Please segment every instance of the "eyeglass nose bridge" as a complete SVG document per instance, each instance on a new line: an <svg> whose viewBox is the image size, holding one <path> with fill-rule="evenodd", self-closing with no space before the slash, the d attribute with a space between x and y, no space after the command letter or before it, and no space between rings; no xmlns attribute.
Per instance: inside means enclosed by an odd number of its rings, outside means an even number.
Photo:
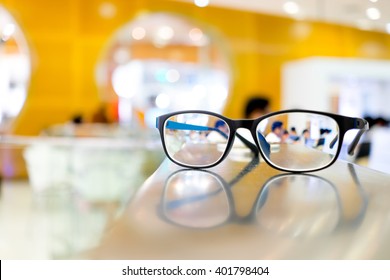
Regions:
<svg viewBox="0 0 390 280"><path fill-rule="evenodd" d="M255 120L247 119L241 119L239 120L233 120L234 128L235 132L238 128L245 128L251 131L253 130L253 127Z"/></svg>
<svg viewBox="0 0 390 280"><path fill-rule="evenodd" d="M252 132L252 136L254 139L254 141L258 143L262 152L263 152L265 156L269 158L271 150L270 144L269 144L261 133L256 131L256 125L256 120L250 119L242 119L240 120L235 120L233 121L234 127L234 132L236 135L238 127L239 128L245 128ZM254 137L253 135L254 130L256 132Z"/></svg>

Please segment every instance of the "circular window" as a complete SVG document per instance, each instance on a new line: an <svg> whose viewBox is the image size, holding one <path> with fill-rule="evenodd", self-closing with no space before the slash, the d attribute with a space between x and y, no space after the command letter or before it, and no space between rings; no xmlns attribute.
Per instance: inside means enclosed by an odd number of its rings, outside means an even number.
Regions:
<svg viewBox="0 0 390 280"><path fill-rule="evenodd" d="M4 8L0 6L0 90L0 134L8 131L12 122L19 113L23 106L27 95L27 89L29 81L31 69L30 64L30 56L27 43L20 28L13 18Z"/></svg>
<svg viewBox="0 0 390 280"><path fill-rule="evenodd" d="M171 111L187 109L200 109L216 111L222 111L229 93L230 67L227 54L220 37L208 28L180 16L163 13L157 13L142 16L120 28L112 37L97 68L97 81L103 102L115 109L117 119L121 123L129 123L154 128L156 116Z"/></svg>

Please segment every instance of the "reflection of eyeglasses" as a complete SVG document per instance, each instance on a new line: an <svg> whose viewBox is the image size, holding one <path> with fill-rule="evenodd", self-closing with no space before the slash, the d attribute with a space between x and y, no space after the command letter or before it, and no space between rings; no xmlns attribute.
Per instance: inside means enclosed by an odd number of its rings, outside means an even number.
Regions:
<svg viewBox="0 0 390 280"><path fill-rule="evenodd" d="M221 225L227 222L236 222L241 223L257 221L262 227L275 232L292 235L314 235L333 232L336 228L339 229L343 226L353 226L360 222L364 216L367 204L367 200L354 171L350 164L350 171L362 199L361 206L359 212L349 223L343 217L343 206L336 186L326 179L315 175L293 174L279 174L267 180L261 189L248 215L241 217L237 215L231 187L240 179L233 179L229 184L219 175L210 171L189 169L176 171L167 179L163 193L160 212L165 220L176 225L192 228L210 228ZM249 164L244 173L240 173L237 177L241 178L251 170Z"/></svg>
<svg viewBox="0 0 390 280"><path fill-rule="evenodd" d="M164 149L169 159L181 166L192 168L207 168L217 165L227 156L233 145L235 134L242 141L258 156L258 150L268 164L277 169L290 172L309 172L326 168L335 162L340 152L344 135L349 129L360 129L347 151L351 156L361 136L368 128L368 122L360 118L353 118L329 113L305 110L288 110L276 112L253 120L232 120L212 112L197 111L181 111L160 116L156 120L156 125L159 130ZM309 132L297 140L295 136L290 138L286 137L284 127L295 127L296 131ZM236 132L238 128L245 128L250 130L256 146Z"/></svg>

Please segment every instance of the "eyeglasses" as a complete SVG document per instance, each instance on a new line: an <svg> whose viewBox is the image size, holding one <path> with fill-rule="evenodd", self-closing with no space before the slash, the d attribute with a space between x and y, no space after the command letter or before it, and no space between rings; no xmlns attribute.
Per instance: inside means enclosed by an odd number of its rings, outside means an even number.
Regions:
<svg viewBox="0 0 390 280"><path fill-rule="evenodd" d="M236 135L257 157L259 153L270 166L282 171L293 172L312 172L328 167L335 162L340 153L345 133L353 128L359 130L355 137L348 147L348 153L352 156L360 138L368 128L368 122L361 118L355 118L322 112L306 110L288 110L276 112L251 120L233 120L212 112L195 110L193 111L183 111L167 114L157 117L156 126L159 130L164 150L170 160L181 166L192 168L207 168L215 166L225 159L232 147ZM250 130L254 143L236 131L240 128L244 128Z"/></svg>

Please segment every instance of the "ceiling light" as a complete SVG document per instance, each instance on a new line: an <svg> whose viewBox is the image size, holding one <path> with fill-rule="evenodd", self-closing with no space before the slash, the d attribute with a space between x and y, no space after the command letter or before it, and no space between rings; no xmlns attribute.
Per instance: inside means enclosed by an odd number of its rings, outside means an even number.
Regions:
<svg viewBox="0 0 390 280"><path fill-rule="evenodd" d="M169 95L165 94L166 93L162 93L158 95L155 100L155 103L158 108L165 109L169 107L171 101Z"/></svg>
<svg viewBox="0 0 390 280"><path fill-rule="evenodd" d="M192 28L189 32L189 36L192 41L195 42L199 42L203 37L203 33L201 29L197 28Z"/></svg>
<svg viewBox="0 0 390 280"><path fill-rule="evenodd" d="M208 0L194 0L194 4L199 7L204 7L208 6L210 1Z"/></svg>
<svg viewBox="0 0 390 280"><path fill-rule="evenodd" d="M370 2L375 3L379 0L369 0Z"/></svg>
<svg viewBox="0 0 390 280"><path fill-rule="evenodd" d="M289 14L297 14L299 11L300 10L298 4L296 2L290 1L288 1L284 3L283 8L284 11Z"/></svg>
<svg viewBox="0 0 390 280"><path fill-rule="evenodd" d="M163 40L167 41L173 38L174 34L174 31L172 27L166 25L159 27L159 28L157 32L158 37Z"/></svg>
<svg viewBox="0 0 390 280"><path fill-rule="evenodd" d="M109 2L103 2L99 7L99 13L102 18L110 19L115 17L117 13L117 7L113 4Z"/></svg>
<svg viewBox="0 0 390 280"><path fill-rule="evenodd" d="M124 48L120 48L116 50L113 55L113 60L118 64L124 64L129 61L130 57L130 54L128 50Z"/></svg>
<svg viewBox="0 0 390 280"><path fill-rule="evenodd" d="M136 40L142 40L144 37L145 39L146 31L143 27L135 27L132 31L131 36L132 34L132 37Z"/></svg>
<svg viewBox="0 0 390 280"><path fill-rule="evenodd" d="M372 20L376 20L380 19L381 15L380 11L378 11L380 10L374 7L371 7L366 10L366 14L368 18Z"/></svg>
<svg viewBox="0 0 390 280"><path fill-rule="evenodd" d="M171 83L173 83L177 82L180 78L180 73L175 69L171 69L166 72L166 80Z"/></svg>
<svg viewBox="0 0 390 280"><path fill-rule="evenodd" d="M5 25L1 33L1 38L3 41L7 41L14 33L16 29L16 27L13 23L9 23Z"/></svg>

